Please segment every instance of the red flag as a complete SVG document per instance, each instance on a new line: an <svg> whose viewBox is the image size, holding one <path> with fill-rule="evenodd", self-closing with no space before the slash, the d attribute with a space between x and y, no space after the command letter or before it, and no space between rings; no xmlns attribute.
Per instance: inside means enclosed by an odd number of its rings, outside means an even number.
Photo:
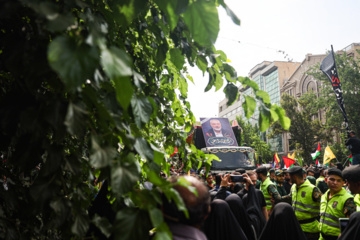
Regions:
<svg viewBox="0 0 360 240"><path fill-rule="evenodd" d="M295 163L295 160L292 159L285 156L281 157L283 158L284 163L286 167L287 168L288 168Z"/></svg>
<svg viewBox="0 0 360 240"><path fill-rule="evenodd" d="M177 147L175 147L175 149L174 153L170 155L170 157L174 156L177 152L178 153Z"/></svg>

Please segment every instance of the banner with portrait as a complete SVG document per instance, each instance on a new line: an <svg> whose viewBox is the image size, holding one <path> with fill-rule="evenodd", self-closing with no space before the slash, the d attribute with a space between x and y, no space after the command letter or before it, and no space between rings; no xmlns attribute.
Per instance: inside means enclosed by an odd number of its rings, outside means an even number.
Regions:
<svg viewBox="0 0 360 240"><path fill-rule="evenodd" d="M227 118L200 118L201 123L204 137L206 144L207 147L222 146L238 146L234 133Z"/></svg>

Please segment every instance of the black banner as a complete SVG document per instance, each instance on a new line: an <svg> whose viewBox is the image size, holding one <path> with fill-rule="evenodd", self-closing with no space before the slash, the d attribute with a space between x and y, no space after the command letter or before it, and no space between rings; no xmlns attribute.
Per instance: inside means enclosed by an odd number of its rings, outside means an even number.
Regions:
<svg viewBox="0 0 360 240"><path fill-rule="evenodd" d="M320 66L320 70L328 77L330 81L336 96L337 102L343 115L346 129L349 131L349 125L347 116L345 110L344 105L343 92L341 88L341 83L340 83L337 71L335 59L332 45L331 47L331 51L328 56L325 57Z"/></svg>

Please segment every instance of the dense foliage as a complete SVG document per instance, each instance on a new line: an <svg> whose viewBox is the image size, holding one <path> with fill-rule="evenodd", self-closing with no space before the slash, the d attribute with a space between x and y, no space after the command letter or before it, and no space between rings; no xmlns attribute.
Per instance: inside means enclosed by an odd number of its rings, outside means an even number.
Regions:
<svg viewBox="0 0 360 240"><path fill-rule="evenodd" d="M360 109L359 111L360 100L359 96L360 92L360 59L345 53L339 54L335 54L336 64L339 77L342 86L345 109L348 117L350 128L355 131L359 135L360 133L360 124L359 120L360 116ZM343 116L337 103L335 95L331 84L328 78L319 69L319 65L315 65L309 74L314 76L317 80L321 81L322 85L319 98L325 103L324 110L326 114L326 124L335 131L345 133L344 120Z"/></svg>
<svg viewBox="0 0 360 240"><path fill-rule="evenodd" d="M252 126L252 124L247 121L243 120L241 117L237 117L236 119L241 129L241 143L242 145L246 144L246 145L251 147L256 151L257 159L257 164L266 163L272 162L274 153L271 149L271 147L266 141L262 140L262 134L257 126L258 125Z"/></svg>
<svg viewBox="0 0 360 240"><path fill-rule="evenodd" d="M0 189L0 239L59 239L80 238L88 234L90 222L106 236L112 235L117 239L144 239L152 228L156 228L156 239L169 239L171 236L158 206L161 202L160 191L173 200L184 210L182 200L167 181L160 177L161 170L168 174L170 165L166 159L178 147L186 171L205 164L208 170L213 157L200 152L194 146L185 144L186 133L195 121L187 97L188 82L193 80L187 73L187 66L195 66L210 76L205 92L214 87L217 91L225 84L224 91L230 104L238 98L238 91L235 83L240 82L253 88L256 98L247 97L246 106L247 117L254 112L256 100L260 102L261 114L259 125L261 130L266 129L272 121L279 121L285 129L291 125L282 108L270 104L269 95L259 90L255 83L246 77L238 77L234 68L229 65L225 53L213 47L219 31L219 20L217 8L221 5L237 25L241 23L223 1L187 0L115 0L109 1L71 0L0 0L0 149L2 156L0 172L6 187ZM95 196L94 176L98 176L98 182L105 180L109 185L108 197L112 204L109 208L116 213L114 220L98 215L89 216L88 209ZM145 180L158 187L147 191L143 186Z"/></svg>
<svg viewBox="0 0 360 240"><path fill-rule="evenodd" d="M298 156L302 158L305 164L313 163L311 153L315 152L318 143L320 142L325 143L332 140L331 139L332 134L318 118L319 110L324 107L324 103L313 92L308 92L297 99L294 97L287 94L283 94L281 100L281 106L285 109L287 116L291 119L292 123L288 131L293 142L297 146L292 146L297 148ZM273 124L271 135L280 134L286 132L279 124Z"/></svg>

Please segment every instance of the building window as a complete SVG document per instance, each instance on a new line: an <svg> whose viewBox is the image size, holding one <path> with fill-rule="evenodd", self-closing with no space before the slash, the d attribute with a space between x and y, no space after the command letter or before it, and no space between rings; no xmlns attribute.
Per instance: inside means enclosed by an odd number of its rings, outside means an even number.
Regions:
<svg viewBox="0 0 360 240"><path fill-rule="evenodd" d="M222 112L222 106L219 107L219 112Z"/></svg>

